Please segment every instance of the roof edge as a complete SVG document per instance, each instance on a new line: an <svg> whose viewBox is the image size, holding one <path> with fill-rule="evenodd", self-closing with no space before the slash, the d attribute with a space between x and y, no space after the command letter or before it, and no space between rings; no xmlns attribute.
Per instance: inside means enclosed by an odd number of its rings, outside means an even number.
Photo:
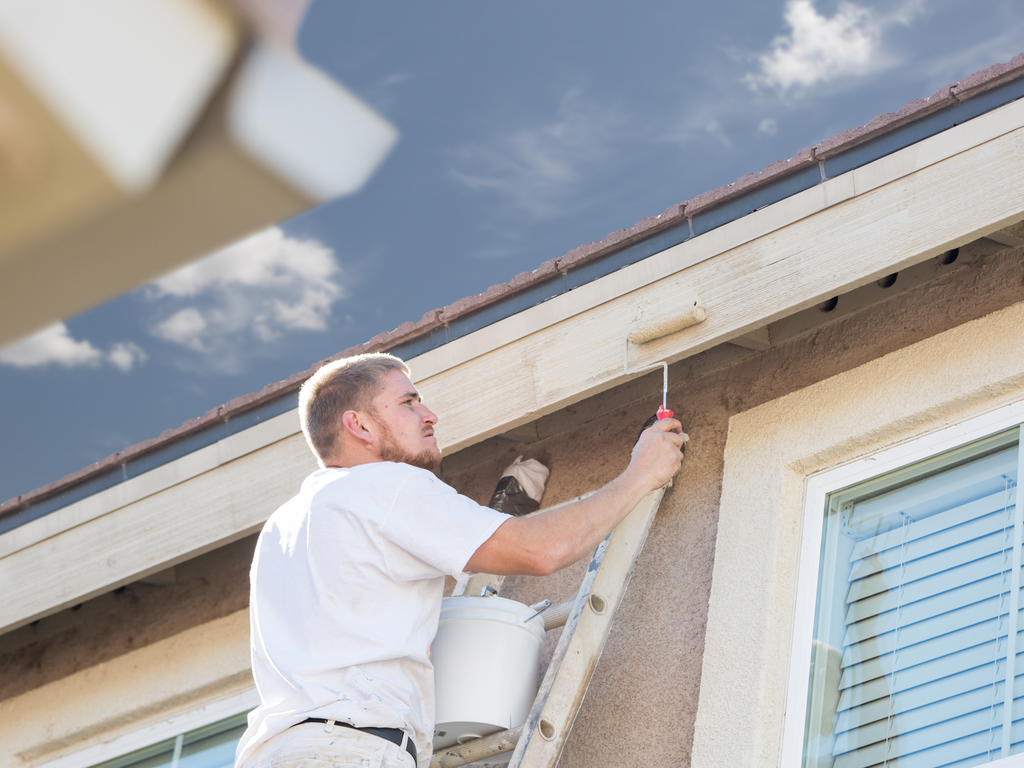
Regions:
<svg viewBox="0 0 1024 768"><path fill-rule="evenodd" d="M993 65L938 90L930 97L909 102L895 112L878 115L863 126L852 128L796 153L792 158L773 162L761 171L744 175L735 181L703 193L690 200L669 206L661 215L642 219L632 227L612 232L601 240L581 245L562 256L544 262L535 270L520 273L507 282L496 284L481 293L462 298L445 307L427 312L419 320L407 322L318 362L306 370L267 385L257 392L238 397L157 436L137 443L48 484L0 503L0 519L59 494L72 487L119 470L127 477L128 462L240 416L298 390L302 383L323 365L342 358L367 352L387 351L416 340L515 295L562 276L579 267L617 253L687 222L692 235L694 217L820 164L825 178L824 162L906 126L1024 77L1024 52L1006 62Z"/></svg>

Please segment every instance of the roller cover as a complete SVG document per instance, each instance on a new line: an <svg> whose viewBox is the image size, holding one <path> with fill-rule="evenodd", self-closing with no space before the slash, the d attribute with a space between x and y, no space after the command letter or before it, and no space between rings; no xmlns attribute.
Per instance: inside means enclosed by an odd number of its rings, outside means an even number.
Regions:
<svg viewBox="0 0 1024 768"><path fill-rule="evenodd" d="M697 301L691 301L675 310L663 313L650 317L641 317L630 324L627 337L629 341L635 344L640 344L663 337L704 321L707 317L703 306Z"/></svg>

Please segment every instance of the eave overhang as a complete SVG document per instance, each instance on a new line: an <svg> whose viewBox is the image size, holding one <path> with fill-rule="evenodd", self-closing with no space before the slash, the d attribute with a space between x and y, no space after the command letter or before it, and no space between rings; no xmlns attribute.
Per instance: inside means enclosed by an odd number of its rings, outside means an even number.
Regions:
<svg viewBox="0 0 1024 768"><path fill-rule="evenodd" d="M1015 101L807 188L595 279L408 359L424 399L443 416L438 435L446 452L458 451L625 382L624 354L631 368L660 360L677 361L758 330L768 324L1024 220L1024 101ZM0 632L5 632L253 533L315 465L302 438L294 410L285 411L28 522L0 536L0 582L6 587L0 608ZM698 298L708 313L703 323L641 345L626 345L626 329L642 304L648 314L667 312Z"/></svg>

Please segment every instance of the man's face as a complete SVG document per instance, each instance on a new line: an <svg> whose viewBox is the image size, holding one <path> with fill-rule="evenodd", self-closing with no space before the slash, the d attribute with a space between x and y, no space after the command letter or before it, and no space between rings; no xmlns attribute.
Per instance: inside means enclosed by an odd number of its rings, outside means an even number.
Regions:
<svg viewBox="0 0 1024 768"><path fill-rule="evenodd" d="M373 401L371 413L380 430L379 454L382 460L405 463L429 470L435 469L441 461L441 452L437 444L433 428L437 421L436 415L422 403L419 393L406 375L401 370L394 370L383 378L384 388Z"/></svg>

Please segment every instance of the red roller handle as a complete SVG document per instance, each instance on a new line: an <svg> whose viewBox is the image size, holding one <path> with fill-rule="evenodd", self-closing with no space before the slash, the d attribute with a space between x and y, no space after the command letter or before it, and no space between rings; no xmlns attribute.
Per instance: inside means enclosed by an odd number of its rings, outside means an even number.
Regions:
<svg viewBox="0 0 1024 768"><path fill-rule="evenodd" d="M658 420L660 420L673 417L673 411L669 410L663 406L659 406L657 413Z"/></svg>

